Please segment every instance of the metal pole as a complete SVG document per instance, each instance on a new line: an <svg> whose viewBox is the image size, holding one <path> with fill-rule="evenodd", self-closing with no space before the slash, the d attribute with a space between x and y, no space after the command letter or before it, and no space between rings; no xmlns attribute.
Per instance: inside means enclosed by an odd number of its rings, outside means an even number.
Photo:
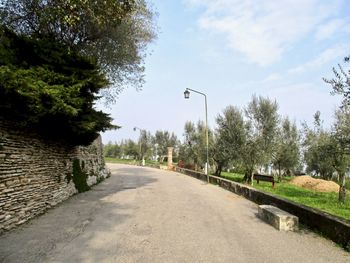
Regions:
<svg viewBox="0 0 350 263"><path fill-rule="evenodd" d="M206 140L206 160L205 169L205 173L207 176L207 181L209 184L209 174L208 170L209 160L209 145L208 128L208 123L207 106L207 98L206 94L189 88L185 89L188 90L189 90L204 96L205 98L205 114L206 120L205 124Z"/></svg>
<svg viewBox="0 0 350 263"><path fill-rule="evenodd" d="M209 145L208 128L208 123L207 106L207 99L206 95L204 95L205 97L205 106L206 122L206 171L205 171L207 175L207 181L209 184L209 173L208 171L209 167L208 169L209 163Z"/></svg>
<svg viewBox="0 0 350 263"><path fill-rule="evenodd" d="M134 127L134 131L136 131L137 128L140 132L140 140L139 138L140 142L140 161L142 166L144 165L144 161L142 155L142 141L141 143L142 131L143 129L136 127ZM142 160L141 158L142 156Z"/></svg>

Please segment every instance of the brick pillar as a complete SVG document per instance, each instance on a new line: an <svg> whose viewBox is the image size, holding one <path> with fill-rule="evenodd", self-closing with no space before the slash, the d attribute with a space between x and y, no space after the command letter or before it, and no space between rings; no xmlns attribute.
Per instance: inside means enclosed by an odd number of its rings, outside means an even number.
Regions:
<svg viewBox="0 0 350 263"><path fill-rule="evenodd" d="M173 153L173 147L167 147L168 151L168 168L169 170L173 169L172 157Z"/></svg>

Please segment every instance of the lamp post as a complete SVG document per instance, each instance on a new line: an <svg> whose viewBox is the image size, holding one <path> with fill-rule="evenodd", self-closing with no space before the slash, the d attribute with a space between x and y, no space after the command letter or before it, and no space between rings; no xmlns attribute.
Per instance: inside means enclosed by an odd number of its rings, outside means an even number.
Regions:
<svg viewBox="0 0 350 263"><path fill-rule="evenodd" d="M203 93L196 90L195 90L187 88L186 89L184 93L184 97L185 99L189 99L190 93L190 91L197 93L204 96L205 100L205 116L206 120L205 124L206 140L206 160L205 169L205 173L207 176L207 180L209 184L209 175L208 171L209 159L209 147L208 128L208 124L207 105L207 98L206 94Z"/></svg>
<svg viewBox="0 0 350 263"><path fill-rule="evenodd" d="M139 128L135 126L133 129L135 131L138 129L140 132L140 158L142 155L142 166L146 165L145 164L144 156L142 154L142 144L141 140L142 134L143 129Z"/></svg>

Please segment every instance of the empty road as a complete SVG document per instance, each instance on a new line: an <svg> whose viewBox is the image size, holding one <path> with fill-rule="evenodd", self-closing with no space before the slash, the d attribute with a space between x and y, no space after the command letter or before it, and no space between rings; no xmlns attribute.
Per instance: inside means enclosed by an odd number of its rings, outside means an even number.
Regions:
<svg viewBox="0 0 350 263"><path fill-rule="evenodd" d="M153 169L123 165L111 164L112 176L89 191L75 196L39 217L13 231L0 236L0 262L153 262L306 262L350 262L350 253L345 252L330 241L304 230L297 232L279 232L256 217L257 208L255 204L229 192L181 174Z"/></svg>

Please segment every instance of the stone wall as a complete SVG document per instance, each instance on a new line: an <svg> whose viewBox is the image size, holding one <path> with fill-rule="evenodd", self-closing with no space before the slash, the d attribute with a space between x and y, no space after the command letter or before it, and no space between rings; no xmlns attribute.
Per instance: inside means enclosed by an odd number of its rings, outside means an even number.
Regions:
<svg viewBox="0 0 350 263"><path fill-rule="evenodd" d="M75 147L60 143L45 140L36 134L21 131L15 125L10 123L0 122L0 233L23 223L37 215L42 213L49 208L63 201L78 192L79 186L77 186L76 173L73 173L73 163L75 162L81 169L80 173L86 176L85 180L87 185L90 186L104 179L108 174L106 170L102 153L102 143L100 137L88 147Z"/></svg>

